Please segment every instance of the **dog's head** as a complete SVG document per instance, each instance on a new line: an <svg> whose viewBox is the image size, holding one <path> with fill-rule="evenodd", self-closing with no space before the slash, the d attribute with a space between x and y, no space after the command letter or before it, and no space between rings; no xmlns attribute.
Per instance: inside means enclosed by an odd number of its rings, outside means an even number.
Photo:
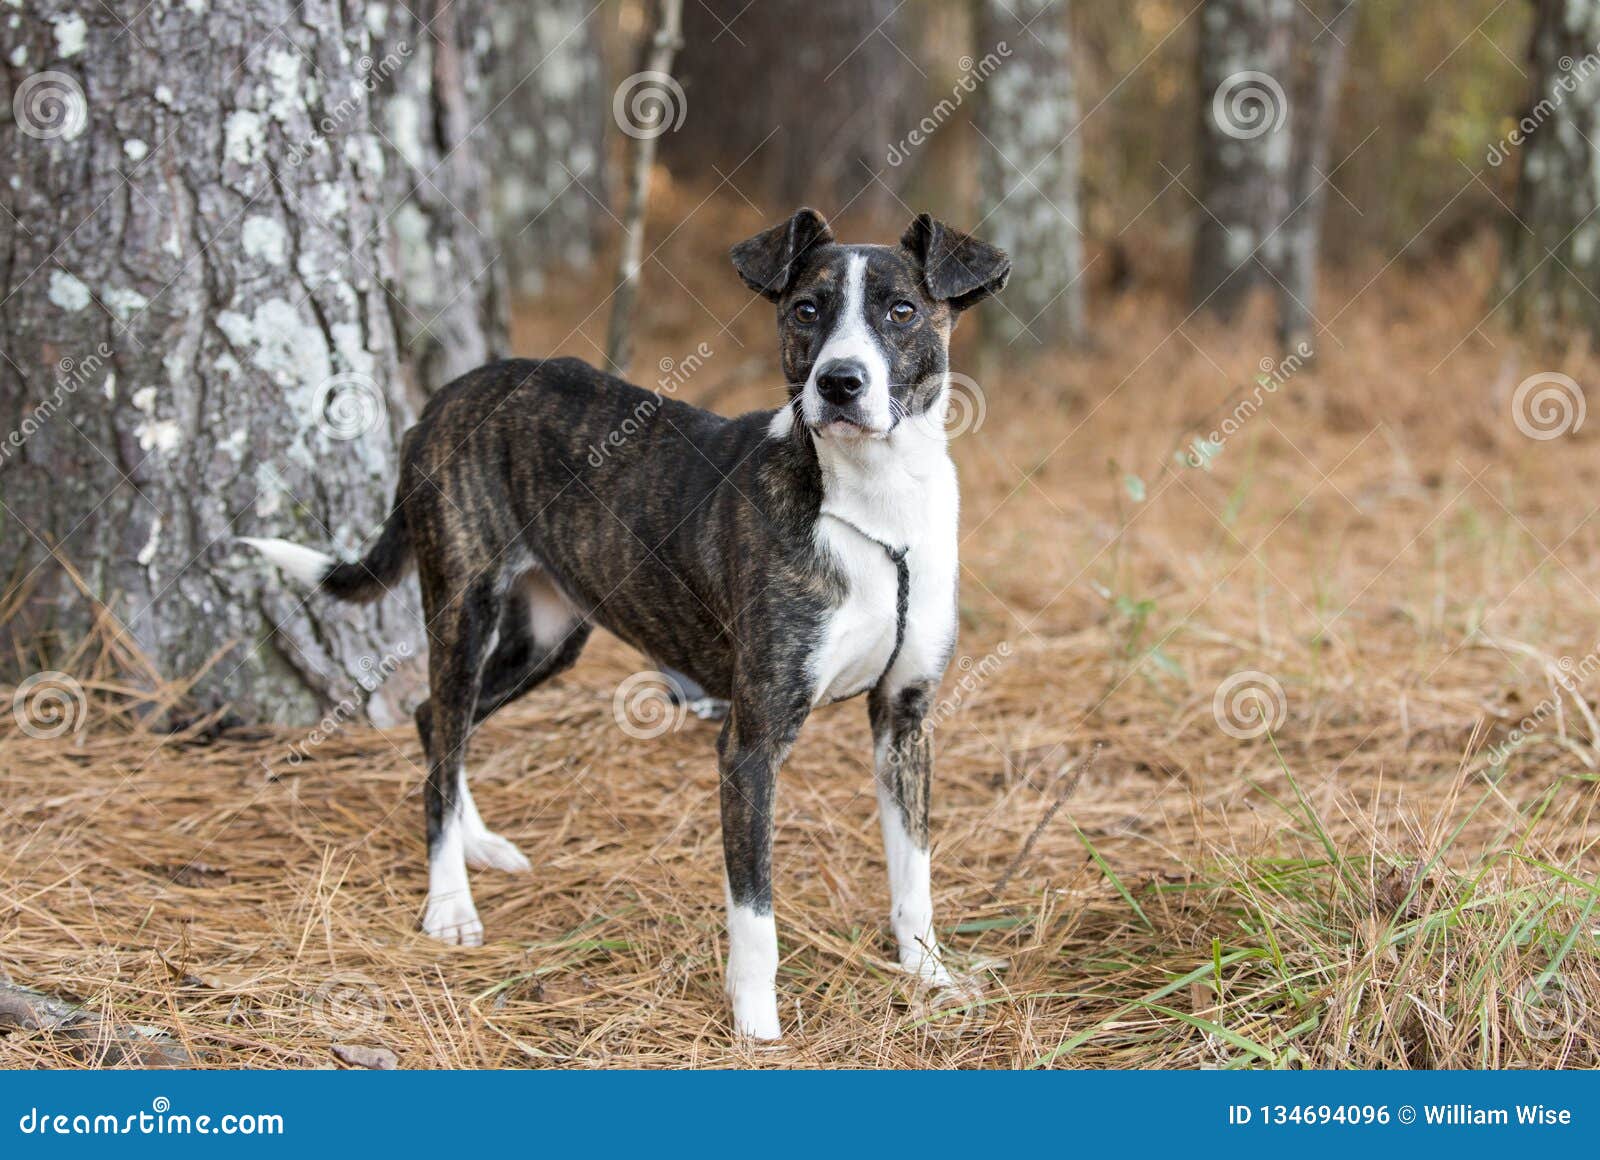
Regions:
<svg viewBox="0 0 1600 1160"><path fill-rule="evenodd" d="M745 283L777 305L781 360L792 404L811 431L828 438L885 438L902 421L944 404L949 339L958 314L1004 287L1011 266L1005 252L921 214L908 226L897 247L837 244L826 221L813 209L801 209L785 222L734 246L730 256Z"/></svg>

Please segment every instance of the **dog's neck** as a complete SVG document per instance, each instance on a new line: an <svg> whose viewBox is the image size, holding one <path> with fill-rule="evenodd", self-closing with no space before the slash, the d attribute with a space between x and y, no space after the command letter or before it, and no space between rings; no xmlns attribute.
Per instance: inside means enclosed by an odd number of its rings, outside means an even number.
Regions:
<svg viewBox="0 0 1600 1160"><path fill-rule="evenodd" d="M840 520L892 550L913 549L946 521L930 509L930 503L944 504L955 477L944 426L945 391L923 415L903 419L886 437L845 439L805 431L814 448L822 477L821 517Z"/></svg>

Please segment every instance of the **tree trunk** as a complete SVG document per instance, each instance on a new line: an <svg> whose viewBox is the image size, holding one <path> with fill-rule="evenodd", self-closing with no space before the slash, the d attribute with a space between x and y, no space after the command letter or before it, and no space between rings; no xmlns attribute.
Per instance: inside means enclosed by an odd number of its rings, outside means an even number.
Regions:
<svg viewBox="0 0 1600 1160"><path fill-rule="evenodd" d="M490 54L485 0L415 0L411 3L368 8L378 83L372 98L376 125L385 149L384 200L388 215L387 244L402 362L410 378L413 400L419 402L454 378L502 354L506 348L505 275L489 206L490 168L482 150L492 146L485 64Z"/></svg>
<svg viewBox="0 0 1600 1160"><path fill-rule="evenodd" d="M0 662L13 670L60 664L90 629L94 612L46 553L55 546L163 675L179 679L204 669L194 699L258 720L304 720L343 697L359 703L400 656L421 651L423 633L409 591L359 609L305 596L235 544L236 535L279 535L353 554L379 526L392 502L400 432L410 423L391 274L382 192L390 158L374 124L373 93L415 60L391 39L381 53L358 5L330 0L212 0L209 6L151 5L126 28L109 7L25 0L11 33L6 107L19 113L0 127L13 178L0 189L6 299L0 309L0 430L10 433L0 450L0 554L32 595L0 631ZM458 125L432 103L415 106L417 138L459 140ZM376 692L369 706L378 721L396 719L412 666Z"/></svg>
<svg viewBox="0 0 1600 1160"><path fill-rule="evenodd" d="M1278 290L1280 305L1279 334L1281 346L1287 350L1300 343L1315 346L1316 278L1331 145L1350 38L1354 35L1357 0L1307 0L1298 14L1299 34L1295 38L1300 58L1291 110L1292 138L1288 217L1283 226L1282 268Z"/></svg>
<svg viewBox="0 0 1600 1160"><path fill-rule="evenodd" d="M1012 277L1000 304L985 320L985 335L1014 345L1020 338L1026 346L1081 342L1084 333L1083 240L1080 195L1080 143L1066 0L977 0L975 7L976 59L968 73L975 85L974 125L979 135L980 218L985 236L1014 256Z"/></svg>
<svg viewBox="0 0 1600 1160"><path fill-rule="evenodd" d="M612 106L603 64L600 18L589 0L546 0L538 5L524 2L499 5L492 13L493 56L489 69L490 140L484 148L494 150L492 188L498 239L511 287L520 294L535 294L543 291L547 274L560 267L583 268L592 264L609 222L604 137Z"/></svg>
<svg viewBox="0 0 1600 1160"><path fill-rule="evenodd" d="M895 43L909 43L901 22L914 14L899 0L695 0L684 7L685 43L675 68L685 94L687 109L683 127L662 140L663 159L679 180L717 185L721 176L762 210L763 216L776 219L803 203L814 203L833 214L846 206L891 205L902 172L885 160L889 144L901 138L906 93L922 79Z"/></svg>
<svg viewBox="0 0 1600 1160"><path fill-rule="evenodd" d="M1600 82L1579 72L1600 40L1600 0L1538 0L1530 50L1531 95L1528 111L1520 123L1522 154L1515 222L1511 224L1505 280L1515 321L1551 333L1576 324L1600 336L1600 212Z"/></svg>
<svg viewBox="0 0 1600 1160"><path fill-rule="evenodd" d="M1225 319L1233 316L1255 286L1267 281L1281 261L1283 238L1280 226L1287 211L1291 132L1285 80L1289 77L1295 0L1206 0L1201 20L1198 53L1200 123L1198 196L1201 204L1191 275L1191 297L1197 309L1203 307Z"/></svg>

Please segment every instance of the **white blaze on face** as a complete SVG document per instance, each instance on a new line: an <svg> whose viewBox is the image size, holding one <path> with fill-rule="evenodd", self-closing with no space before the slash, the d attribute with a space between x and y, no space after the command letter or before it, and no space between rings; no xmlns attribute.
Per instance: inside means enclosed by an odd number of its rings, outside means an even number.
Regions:
<svg viewBox="0 0 1600 1160"><path fill-rule="evenodd" d="M868 256L862 252L848 255L844 286L844 301L834 325L813 365L804 388L802 405L807 422L814 426L820 423L824 405L817 383L818 370L840 359L857 362L866 372L866 386L858 401L864 422L876 432L885 433L891 428L889 364L867 313L865 282Z"/></svg>

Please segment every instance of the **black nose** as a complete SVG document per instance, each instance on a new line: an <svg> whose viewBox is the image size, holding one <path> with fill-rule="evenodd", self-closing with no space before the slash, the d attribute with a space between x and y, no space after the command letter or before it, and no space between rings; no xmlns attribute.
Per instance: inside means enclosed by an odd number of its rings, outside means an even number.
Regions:
<svg viewBox="0 0 1600 1160"><path fill-rule="evenodd" d="M819 392L824 400L830 403L843 405L852 401L864 390L866 380L865 369L861 364L852 360L834 360L819 369L817 379Z"/></svg>

